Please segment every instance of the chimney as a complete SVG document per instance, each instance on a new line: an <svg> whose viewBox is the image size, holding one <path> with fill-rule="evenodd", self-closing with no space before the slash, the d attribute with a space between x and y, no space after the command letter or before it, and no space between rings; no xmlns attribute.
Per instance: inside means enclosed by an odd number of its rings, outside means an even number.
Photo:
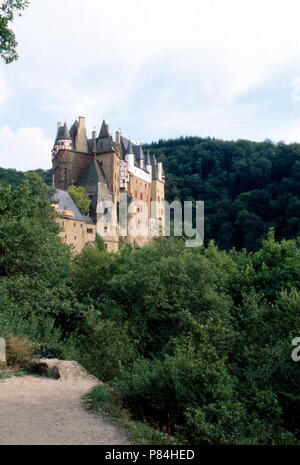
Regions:
<svg viewBox="0 0 300 465"><path fill-rule="evenodd" d="M116 140L116 144L121 145L121 136L119 131L116 131L115 140Z"/></svg>
<svg viewBox="0 0 300 465"><path fill-rule="evenodd" d="M92 132L92 138L95 139L97 138L97 132L98 131L94 130Z"/></svg>
<svg viewBox="0 0 300 465"><path fill-rule="evenodd" d="M106 124L106 128L109 135L110 133L110 128L108 124Z"/></svg>
<svg viewBox="0 0 300 465"><path fill-rule="evenodd" d="M58 122L57 125L57 130L60 129L61 125L61 122Z"/></svg>
<svg viewBox="0 0 300 465"><path fill-rule="evenodd" d="M85 127L85 117L79 116L79 126Z"/></svg>

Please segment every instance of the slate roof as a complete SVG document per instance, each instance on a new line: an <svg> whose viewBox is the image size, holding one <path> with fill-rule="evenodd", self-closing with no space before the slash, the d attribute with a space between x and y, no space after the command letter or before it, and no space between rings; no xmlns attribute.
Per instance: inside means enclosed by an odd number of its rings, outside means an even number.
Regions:
<svg viewBox="0 0 300 465"><path fill-rule="evenodd" d="M64 139L71 139L68 129L67 125L65 122L64 125L60 127L58 131L57 140Z"/></svg>
<svg viewBox="0 0 300 465"><path fill-rule="evenodd" d="M147 153L146 163L147 167L149 165L151 165L150 152L148 148Z"/></svg>
<svg viewBox="0 0 300 465"><path fill-rule="evenodd" d="M87 193L95 193L97 189L99 183L103 185L107 186L108 190L111 192L108 186L108 182L102 167L98 160L92 160L79 180L77 184L79 186L83 186Z"/></svg>
<svg viewBox="0 0 300 465"><path fill-rule="evenodd" d="M103 120L99 135L99 138L109 137L110 135L108 131L107 126L105 120Z"/></svg>
<svg viewBox="0 0 300 465"><path fill-rule="evenodd" d="M131 140L130 140L127 147L126 154L126 155L129 154L127 155L131 154L134 154L133 148Z"/></svg>
<svg viewBox="0 0 300 465"><path fill-rule="evenodd" d="M74 214L74 216L62 215L66 218L81 221L83 221L89 224L94 224L93 220L90 217L82 215L68 192L62 190L56 189L56 192L53 197L53 201L57 203L58 203L59 209L61 211L72 211Z"/></svg>
<svg viewBox="0 0 300 465"><path fill-rule="evenodd" d="M143 150L142 145L137 145L133 143L128 139L122 136L121 137L121 138L122 159L125 160L125 155L129 153L128 151L130 147L129 146L130 143L132 148L131 154L132 152L135 156L135 165L147 173L149 171L145 168L141 168L139 163L140 159L145 159L144 153Z"/></svg>
<svg viewBox="0 0 300 465"><path fill-rule="evenodd" d="M152 156L151 157L152 173L152 179L154 180L158 180L158 165L155 154Z"/></svg>

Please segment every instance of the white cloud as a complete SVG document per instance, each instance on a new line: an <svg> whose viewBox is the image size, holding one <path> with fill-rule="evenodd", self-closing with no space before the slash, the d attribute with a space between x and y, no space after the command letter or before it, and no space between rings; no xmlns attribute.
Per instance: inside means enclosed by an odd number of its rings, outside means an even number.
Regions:
<svg viewBox="0 0 300 465"><path fill-rule="evenodd" d="M51 150L53 145L53 141L45 137L42 130L37 127L31 127L21 128L14 133L7 124L0 129L0 166L4 168L14 168L18 170L25 171L38 168L49 169L51 157Z"/></svg>
<svg viewBox="0 0 300 465"><path fill-rule="evenodd" d="M0 76L0 102L8 96L7 81L14 90L16 104L11 109L18 117L18 122L2 119L1 125L26 126L25 121L35 118L31 125L41 127L50 134L50 126L54 137L57 120L72 122L79 115L86 116L89 130L104 117L113 125L122 127L127 134L145 140L188 134L209 135L219 137L263 139L262 133L269 137L268 130L275 115L258 113L255 103L241 105L238 100L261 85L265 86L280 75L285 76L287 89L294 77L300 75L300 30L299 26L300 0L187 0L113 0L31 0L29 7L17 21L14 28L19 42L20 61L5 68ZM287 131L289 115L285 114L282 128L276 121L275 140L281 139ZM292 76L284 70L292 69ZM297 96L299 91L294 89L293 95ZM47 166L51 163L47 153ZM290 118L298 119L292 112ZM32 104L32 112L27 111Z"/></svg>

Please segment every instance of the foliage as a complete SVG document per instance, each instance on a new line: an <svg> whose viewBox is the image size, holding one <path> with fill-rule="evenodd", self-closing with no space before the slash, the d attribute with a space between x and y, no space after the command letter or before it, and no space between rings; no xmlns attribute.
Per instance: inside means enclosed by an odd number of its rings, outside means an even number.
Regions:
<svg viewBox="0 0 300 465"><path fill-rule="evenodd" d="M71 186L68 188L68 192L76 205L80 211L83 215L87 215L88 214L91 202L86 196L85 188L83 187L79 187Z"/></svg>
<svg viewBox="0 0 300 465"><path fill-rule="evenodd" d="M51 206L49 189L38 176L34 174L26 178L17 189L13 191L9 188L0 188L0 325L2 335L6 337L15 336L26 336L38 343L41 351L45 351L46 347L53 349L60 343L62 337L68 337L69 332L73 330L77 320L81 318L81 307L70 287L72 267L70 251L57 235L59 227L55 220L55 213Z"/></svg>
<svg viewBox="0 0 300 465"><path fill-rule="evenodd" d="M14 377L21 377L25 375L26 373L25 371L21 371L17 370L19 371L5 371L1 372L0 370L0 381L1 381Z"/></svg>
<svg viewBox="0 0 300 465"><path fill-rule="evenodd" d="M59 230L50 201L51 191L37 175L30 175L14 190L8 187L0 189L0 334L7 338L26 337L36 345L41 355L74 358L99 378L109 382L113 388L120 409L126 408L131 413L121 421L133 430L132 419L146 422L177 437L177 442L200 444L294 444L299 442L300 432L299 366L292 359L292 340L300 334L300 274L299 239L276 240L275 231L271 229L257 251L220 250L214 241L203 247L188 249L183 241L175 238L159 239L149 246L139 248L126 244L115 254L107 253L100 239L96 248L83 250L81 254L73 258L68 248L56 235ZM93 405L112 414L114 403L102 391L93 398ZM147 425L140 423L139 431L147 435ZM160 433L154 432L151 441L159 441Z"/></svg>
<svg viewBox="0 0 300 465"><path fill-rule="evenodd" d="M30 1L26 0L3 0L0 9L0 56L7 64L12 62L18 58L18 55L16 50L18 43L17 44L15 33L9 28L11 23L14 19L16 14L21 15L21 11L28 7Z"/></svg>
<svg viewBox="0 0 300 465"><path fill-rule="evenodd" d="M86 395L84 404L87 409L102 416L108 416L113 419L124 432L131 443L139 445L170 445L175 444L174 438L157 430L144 422L136 421L132 418L130 412L123 407L120 397L107 385L103 385L95 388L88 394Z"/></svg>
<svg viewBox="0 0 300 465"><path fill-rule="evenodd" d="M17 365L23 368L27 366L33 361L37 354L37 349L35 345L26 337L22 337L13 337L8 341L6 350L7 356L7 361L8 365Z"/></svg>
<svg viewBox="0 0 300 465"><path fill-rule="evenodd" d="M166 199L171 202L175 200L185 201L190 200L205 202L205 235L206 245L213 239L221 249L229 250L234 247L238 250L245 248L249 251L257 251L260 247L261 242L271 227L275 228L277 240L286 239L295 239L300 232L300 144L273 143L269 141L261 142L252 142L247 140L227 141L196 137L184 137L173 140L161 140L148 146L151 153L155 153L159 160L163 162L167 180L166 189ZM9 177L11 185L18 182L19 173L15 173L15 180L12 172L4 173L0 172L0 183L6 186ZM51 174L41 173L46 183L51 184Z"/></svg>
<svg viewBox="0 0 300 465"><path fill-rule="evenodd" d="M106 363L99 363L98 376L103 373L106 380L110 381L136 419L146 419L163 430L178 435L186 441L201 444L276 444L295 443L299 437L299 369L291 359L292 341L300 332L299 271L299 243L294 240L276 242L273 230L256 253L220 251L213 242L207 248L186 249L183 241L172 239L157 241L151 246L138 249L126 246L116 255L97 250L85 250L76 260L74 283L79 299L91 302L102 321L113 322L121 326L127 323L128 344L132 343L137 351L134 360L134 350L130 360L124 360L119 370L107 372ZM110 336L107 340L110 347L114 338ZM119 340L119 333L115 329L115 339ZM108 351L103 358L111 358ZM93 354L90 348L86 353Z"/></svg>
<svg viewBox="0 0 300 465"><path fill-rule="evenodd" d="M205 233L206 245L213 238L222 249L230 250L233 246L239 249L258 250L262 239L271 227L275 228L277 239L296 238L300 230L300 145L295 143L288 145L281 142L277 144L267 141L258 143L246 140L228 141L196 137L182 138L173 140L163 140L149 145L151 153L155 153L159 160L163 162L167 180L166 191L166 200L171 201L177 199L181 201L192 200L205 202Z"/></svg>
<svg viewBox="0 0 300 465"><path fill-rule="evenodd" d="M0 187L6 187L11 186L12 189L16 189L24 180L28 175L36 174L40 176L48 186L51 186L52 180L51 170L44 170L40 169L33 171L29 171L26 173L21 172L14 169L5 169L0 167Z"/></svg>

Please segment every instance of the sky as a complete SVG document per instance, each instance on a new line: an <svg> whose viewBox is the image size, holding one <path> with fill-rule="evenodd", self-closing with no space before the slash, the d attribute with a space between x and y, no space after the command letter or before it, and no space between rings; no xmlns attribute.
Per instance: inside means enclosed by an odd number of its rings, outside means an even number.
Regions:
<svg viewBox="0 0 300 465"><path fill-rule="evenodd" d="M300 0L137 0L31 0L29 8L12 25L19 43L19 61L9 65L0 62L0 166L24 171L39 168L47 169L51 167L51 151L56 134L57 121L66 122L70 126L78 116L85 116L89 136L95 127L98 131L104 118L113 132L121 128L123 136L142 143L183 136L215 137L227 140L248 139L258 141L269 139L275 141L300 142Z"/></svg>

